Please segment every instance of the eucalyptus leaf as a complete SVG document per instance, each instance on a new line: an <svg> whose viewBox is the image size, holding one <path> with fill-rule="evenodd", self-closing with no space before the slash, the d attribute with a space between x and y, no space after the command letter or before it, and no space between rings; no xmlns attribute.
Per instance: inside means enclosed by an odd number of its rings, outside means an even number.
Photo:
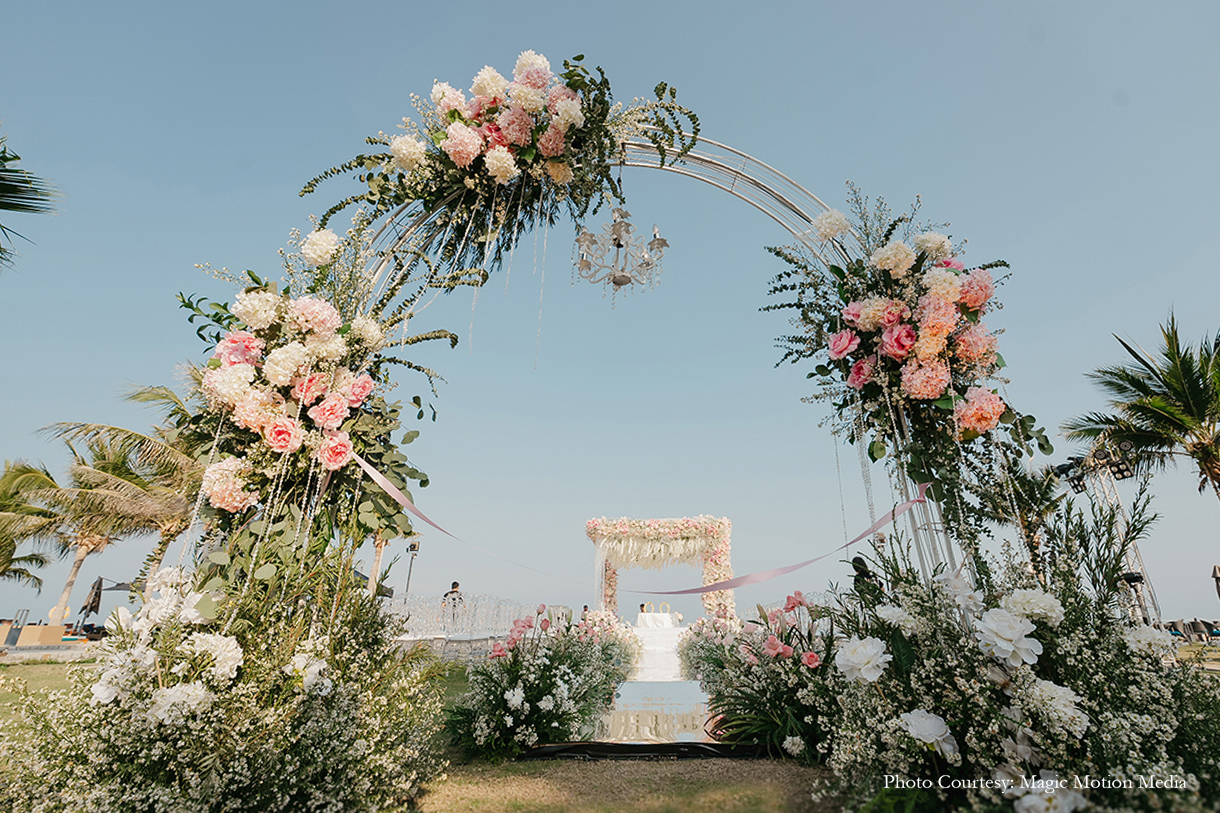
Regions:
<svg viewBox="0 0 1220 813"><path fill-rule="evenodd" d="M252 573L254 579L261 580L269 580L274 576L277 570L276 565L267 562Z"/></svg>
<svg viewBox="0 0 1220 813"><path fill-rule="evenodd" d="M214 551L207 556L208 560L223 567L228 565L232 562L230 557L225 551Z"/></svg>

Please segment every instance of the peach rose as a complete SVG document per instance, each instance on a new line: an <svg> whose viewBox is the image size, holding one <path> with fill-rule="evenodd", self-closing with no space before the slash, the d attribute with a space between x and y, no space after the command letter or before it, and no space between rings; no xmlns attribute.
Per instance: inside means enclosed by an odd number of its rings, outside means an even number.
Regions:
<svg viewBox="0 0 1220 813"><path fill-rule="evenodd" d="M340 469L352 459L353 453L352 444L349 435L345 432L333 432L328 434L318 448L316 453L316 457L325 470L332 471Z"/></svg>
<svg viewBox="0 0 1220 813"><path fill-rule="evenodd" d="M270 421L264 426L263 431L264 438L268 446L278 453L291 453L297 451L302 445L304 438L304 431L300 423L297 419L285 416L281 416Z"/></svg>
<svg viewBox="0 0 1220 813"><path fill-rule="evenodd" d="M835 334L831 338L829 344L829 355L831 359L839 359L843 358L856 349L860 343L860 339L854 331L848 329Z"/></svg>
<svg viewBox="0 0 1220 813"><path fill-rule="evenodd" d="M317 399L323 397L328 392L327 375L320 373L316 373L303 377L298 377L292 381L291 396L300 403L306 406L313 404Z"/></svg>
<svg viewBox="0 0 1220 813"><path fill-rule="evenodd" d="M337 429L348 416L350 412L348 401L341 393L330 393L318 404L308 410L309 417L319 426L324 429L331 430Z"/></svg>
<svg viewBox="0 0 1220 813"><path fill-rule="evenodd" d="M348 403L350 407L355 408L359 407L368 397L371 393L374 387L374 382L368 374L361 374L354 379L350 386L348 394Z"/></svg>
<svg viewBox="0 0 1220 813"><path fill-rule="evenodd" d="M881 353L896 360L902 360L908 355L916 340L916 333L910 325L902 324L888 327L883 331Z"/></svg>

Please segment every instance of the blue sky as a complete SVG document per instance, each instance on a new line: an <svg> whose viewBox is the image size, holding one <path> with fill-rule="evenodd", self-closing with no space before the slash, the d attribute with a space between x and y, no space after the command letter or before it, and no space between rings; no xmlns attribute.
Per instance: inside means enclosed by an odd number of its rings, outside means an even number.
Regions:
<svg viewBox="0 0 1220 813"><path fill-rule="evenodd" d="M1214 92L1220 59L1211 41L1220 13L1212 4L1059 3L759 3L748 15L737 2L576 4L531 12L502 3L60 4L17 2L6 5L6 44L0 52L0 130L28 167L64 191L58 215L6 221L27 236L16 268L0 276L4 386L0 391L0 454L65 468L68 455L38 429L54 421L85 420L145 429L156 416L121 398L132 385L175 382L175 365L205 352L173 300L180 290L228 300L234 292L194 269L201 262L274 276L287 234L349 190L339 181L304 199L296 195L304 180L362 150L364 136L393 129L436 78L464 88L485 63L508 73L519 51L533 48L557 64L577 52L606 69L619 100L646 95L663 79L700 115L706 134L771 164L840 209L849 179L901 209L918 194L928 218L948 222L973 263L1003 257L1014 267L991 325L1001 327L1010 401L1054 430L1068 417L1104 404L1083 373L1123 358L1113 333L1153 348L1170 309L1193 339L1216 330L1220 102ZM426 395L440 412L407 451L433 482L415 495L421 508L464 540L566 578L552 581L428 533L412 579L412 591L440 593L456 578L468 591L550 603L593 603L592 550L582 531L588 517L729 516L737 573L789 564L831 549L868 524L854 451L836 451L819 407L803 405L806 366L774 368L784 318L759 311L779 263L762 250L788 236L754 209L708 187L660 172L626 171L628 203L639 224L657 223L671 243L658 289L610 304L592 285L571 283L571 226L528 239L478 297L450 296L423 314L419 327L447 327L463 337L457 350L429 347L416 358L447 378L434 399L422 379L403 378L393 396ZM1155 478L1160 522L1143 552L1167 617L1220 616L1211 579L1220 506L1184 468ZM845 578L848 568L835 562L738 592L744 607ZM128 539L83 567L73 604L96 576L128 578L146 554L147 541ZM0 618L28 606L40 618L54 603L68 569L57 562L42 593L5 586ZM699 582L693 567L621 574L623 587L683 588ZM697 603L672 602L691 617ZM1060 439L1053 463L1071 448Z"/></svg>

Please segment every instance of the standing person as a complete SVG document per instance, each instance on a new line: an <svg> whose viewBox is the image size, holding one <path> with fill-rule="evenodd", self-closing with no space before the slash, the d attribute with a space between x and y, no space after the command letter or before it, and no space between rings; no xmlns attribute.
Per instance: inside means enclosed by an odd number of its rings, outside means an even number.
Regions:
<svg viewBox="0 0 1220 813"><path fill-rule="evenodd" d="M448 608L450 612L450 619L453 624L456 624L456 616L458 609L464 605L464 601L460 591L458 582L454 581L450 590L443 595L442 600L442 608Z"/></svg>

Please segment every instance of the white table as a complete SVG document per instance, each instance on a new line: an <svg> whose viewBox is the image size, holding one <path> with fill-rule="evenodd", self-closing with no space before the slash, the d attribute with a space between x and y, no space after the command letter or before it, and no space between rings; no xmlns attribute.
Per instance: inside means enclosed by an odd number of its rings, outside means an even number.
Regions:
<svg viewBox="0 0 1220 813"><path fill-rule="evenodd" d="M654 613L640 612L634 625L638 628L649 628L676 627L680 625L675 613Z"/></svg>

